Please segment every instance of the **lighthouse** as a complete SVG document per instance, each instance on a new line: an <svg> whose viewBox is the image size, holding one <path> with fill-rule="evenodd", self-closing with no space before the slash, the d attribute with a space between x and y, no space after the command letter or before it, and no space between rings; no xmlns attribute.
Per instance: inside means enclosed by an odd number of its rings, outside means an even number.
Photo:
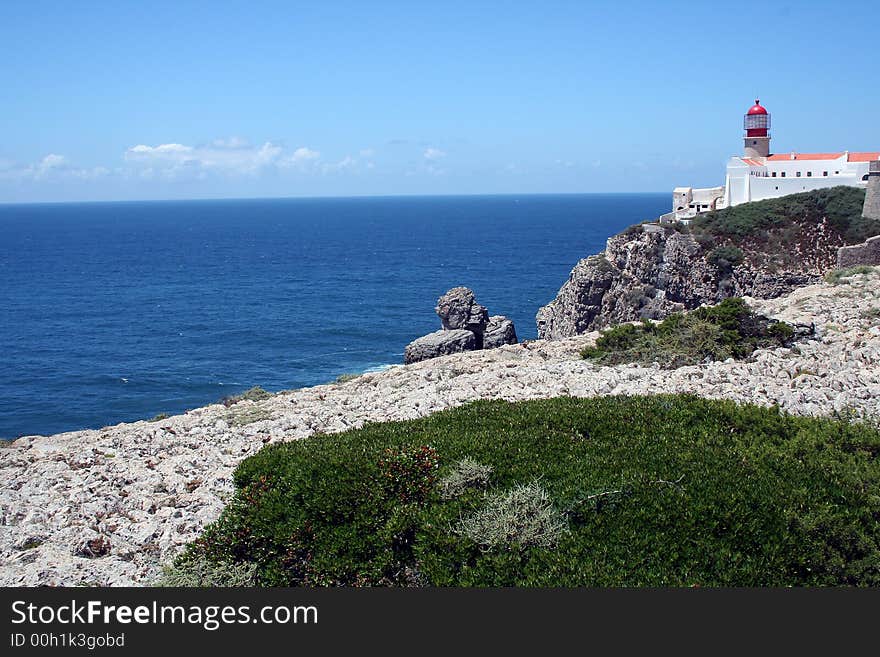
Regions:
<svg viewBox="0 0 880 657"><path fill-rule="evenodd" d="M831 152L791 152L770 154L770 114L758 99L754 104L744 116L744 154L728 159L724 185L710 188L675 187L672 197L672 211L661 216L659 222L688 221L699 214L754 201L781 197L786 195L843 185L867 189L865 216L880 217L880 151L864 152L841 151Z"/></svg>
<svg viewBox="0 0 880 657"><path fill-rule="evenodd" d="M770 153L770 115L765 107L761 106L760 101L756 99L754 104L744 116L744 158L755 158L768 157Z"/></svg>

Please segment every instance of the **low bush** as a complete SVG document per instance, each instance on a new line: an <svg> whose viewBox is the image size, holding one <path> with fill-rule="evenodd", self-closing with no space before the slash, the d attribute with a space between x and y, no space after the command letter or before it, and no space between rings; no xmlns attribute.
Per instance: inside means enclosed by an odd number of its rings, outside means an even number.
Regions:
<svg viewBox="0 0 880 657"><path fill-rule="evenodd" d="M535 546L547 548L554 547L569 527L565 514L555 507L550 494L537 481L517 486L508 491L489 495L484 506L461 518L455 531L488 551L500 548L511 550Z"/></svg>
<svg viewBox="0 0 880 657"><path fill-rule="evenodd" d="M634 362L649 364L656 362L668 368L673 368L728 358L743 359L752 354L756 349L789 345L794 335L793 329L784 323L758 316L739 298L729 298L715 306L698 308L686 314L676 312L659 323L644 321L638 325L626 324L603 331L594 346L583 348L581 356L602 365L611 365Z"/></svg>
<svg viewBox="0 0 880 657"><path fill-rule="evenodd" d="M837 269L829 272L825 277L826 282L833 285L837 285L842 283L853 276L861 274L867 274L875 271L874 267L863 265L858 265L847 268Z"/></svg>
<svg viewBox="0 0 880 657"><path fill-rule="evenodd" d="M465 457L453 464L449 471L439 481L441 496L445 499L452 499L461 495L470 490L485 488L488 484L493 469L492 466L482 464L470 458Z"/></svg>
<svg viewBox="0 0 880 657"><path fill-rule="evenodd" d="M171 565L164 567L162 574L154 585L160 587L249 587L255 584L256 565L242 562L238 563L210 561L202 556L195 557L179 559Z"/></svg>
<svg viewBox="0 0 880 657"><path fill-rule="evenodd" d="M221 515L175 562L175 568L201 559L208 565L240 564L261 586L336 585L533 586L705 586L880 585L880 433L865 423L784 415L777 410L681 395L640 397L561 398L515 403L482 401L412 421L369 424L360 429L267 446L240 464L234 475L236 494ZM543 490L531 508L555 510L546 526L559 527L564 516L568 531L555 532L555 541L532 541L515 549L488 549L485 539L457 531L463 519L487 530L489 505L509 509L505 496L536 480ZM466 458L494 465L489 490L444 499L437 475ZM482 511L486 523L474 522Z"/></svg>
<svg viewBox="0 0 880 657"><path fill-rule="evenodd" d="M240 427L260 421L271 419L272 415L267 411L258 407L249 407L241 410L232 410L226 413L226 420L230 427Z"/></svg>
<svg viewBox="0 0 880 657"><path fill-rule="evenodd" d="M744 260L744 253L739 247L729 246L721 246L714 249L706 256L706 260L724 274L729 274L733 268L741 264Z"/></svg>
<svg viewBox="0 0 880 657"><path fill-rule="evenodd" d="M340 384L348 382L359 378L362 374L354 373L345 373L340 375L336 378L335 383Z"/></svg>
<svg viewBox="0 0 880 657"><path fill-rule="evenodd" d="M261 401L269 398L273 396L271 393L263 389L259 386L255 386L237 395L233 395L227 396L221 399L219 402L228 407L242 401Z"/></svg>

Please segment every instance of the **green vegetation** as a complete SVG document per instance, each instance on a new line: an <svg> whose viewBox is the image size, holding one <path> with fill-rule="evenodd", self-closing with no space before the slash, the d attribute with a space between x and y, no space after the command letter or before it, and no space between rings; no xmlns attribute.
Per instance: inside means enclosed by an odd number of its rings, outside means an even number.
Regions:
<svg viewBox="0 0 880 657"><path fill-rule="evenodd" d="M273 395L259 386L255 386L237 395L226 396L219 401L219 402L228 407L233 405L242 401L260 401L272 397Z"/></svg>
<svg viewBox="0 0 880 657"><path fill-rule="evenodd" d="M698 215L689 226L694 233L707 233L717 237L744 238L748 237L759 238L770 230L785 227L794 221L815 224L826 218L833 229L842 236L847 244L858 243L880 232L880 222L863 218L861 214L865 195L864 190L845 186L838 186L740 205Z"/></svg>
<svg viewBox="0 0 880 657"><path fill-rule="evenodd" d="M314 585L551 586L700 586L880 585L880 433L864 423L786 416L776 410L685 396L562 398L515 403L483 401L413 421L370 424L358 430L271 445L241 463L234 475L237 492L221 517L175 561L174 570L239 567L263 586ZM440 481L465 458L493 467L489 491L471 488L445 499Z"/></svg>
<svg viewBox="0 0 880 657"><path fill-rule="evenodd" d="M272 418L271 414L267 411L258 407L249 407L239 410L232 410L227 413L225 418L230 427L239 427L248 425L258 421L267 420Z"/></svg>
<svg viewBox="0 0 880 657"><path fill-rule="evenodd" d="M167 419L170 417L167 413L159 413L150 419L146 421L151 422L155 422Z"/></svg>
<svg viewBox="0 0 880 657"><path fill-rule="evenodd" d="M555 507L550 494L536 481L531 483L518 485L508 491L495 493L488 497L484 506L473 511L459 521L456 531L486 550L504 549L509 550L519 550L534 546L549 548L556 546L561 536L569 530L567 516Z"/></svg>
<svg viewBox="0 0 880 657"><path fill-rule="evenodd" d="M459 496L472 489L481 489L487 487L493 468L490 466L479 463L470 458L465 457L452 465L448 473L439 480L441 496L445 499L452 499Z"/></svg>
<svg viewBox="0 0 880 657"><path fill-rule="evenodd" d="M659 323L644 320L640 325L626 324L603 331L594 346L583 348L581 356L602 365L611 365L634 362L650 364L656 362L671 368L730 358L741 359L749 357L756 349L789 345L795 332L786 324L758 316L739 298L729 298L715 306L698 308L686 314L676 312Z"/></svg>
<svg viewBox="0 0 880 657"><path fill-rule="evenodd" d="M345 373L340 375L336 378L335 383L340 384L348 382L359 378L362 374L354 373Z"/></svg>
<svg viewBox="0 0 880 657"><path fill-rule="evenodd" d="M834 270L825 275L825 280L826 282L833 285L837 285L848 281L844 280L856 275L870 273L874 271L874 267L863 265L858 265L847 268Z"/></svg>
<svg viewBox="0 0 880 657"><path fill-rule="evenodd" d="M179 559L173 565L165 567L155 586L162 587L246 587L255 585L256 564L209 561L201 557Z"/></svg>
<svg viewBox="0 0 880 657"><path fill-rule="evenodd" d="M717 247L706 256L707 261L718 269L723 273L729 273L733 267L740 265L744 260L744 252L738 247L728 245Z"/></svg>

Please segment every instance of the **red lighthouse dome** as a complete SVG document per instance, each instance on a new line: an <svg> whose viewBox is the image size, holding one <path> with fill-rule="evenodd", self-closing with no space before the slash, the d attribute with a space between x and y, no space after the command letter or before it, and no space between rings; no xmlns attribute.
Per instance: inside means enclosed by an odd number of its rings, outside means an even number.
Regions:
<svg viewBox="0 0 880 657"><path fill-rule="evenodd" d="M760 105L760 101L756 99L755 105L750 108L744 118L744 127L747 137L765 137L769 136L770 120L770 115L766 109Z"/></svg>

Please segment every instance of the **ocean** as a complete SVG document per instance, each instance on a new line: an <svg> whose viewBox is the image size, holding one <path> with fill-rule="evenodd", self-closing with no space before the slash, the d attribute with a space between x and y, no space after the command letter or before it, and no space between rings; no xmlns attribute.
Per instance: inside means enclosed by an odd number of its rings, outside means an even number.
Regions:
<svg viewBox="0 0 880 657"><path fill-rule="evenodd" d="M412 339L441 327L433 310L437 297L453 286L468 285L491 313L512 317L520 340L536 337L535 312L553 299L578 259L602 250L607 237L638 221L654 218L669 208L667 194L594 194L572 195L346 198L0 205L0 437L55 433L183 412L257 385L273 392L328 382L343 374L377 370L402 361L404 347Z"/></svg>

